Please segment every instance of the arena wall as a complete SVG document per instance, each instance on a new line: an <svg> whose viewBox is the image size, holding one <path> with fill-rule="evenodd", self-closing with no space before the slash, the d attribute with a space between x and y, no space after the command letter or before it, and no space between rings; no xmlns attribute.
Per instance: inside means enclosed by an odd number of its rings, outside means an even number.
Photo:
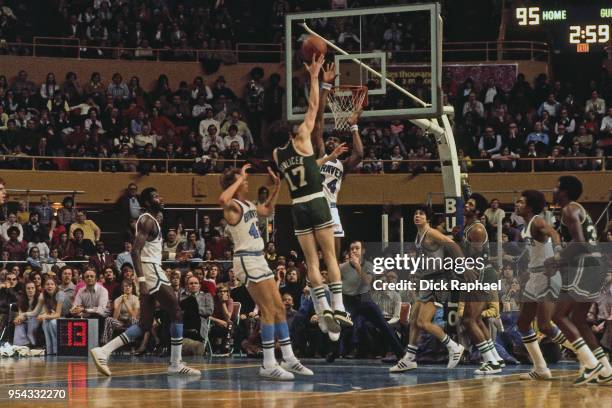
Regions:
<svg viewBox="0 0 612 408"><path fill-rule="evenodd" d="M136 183L140 189L151 186L157 187L166 203L177 205L216 205L220 193L219 176L214 174L199 176L191 174L152 174L144 177L134 173L96 173L44 171L45 172L13 171L2 170L0 176L8 183L8 188L19 189L80 190L86 192L78 198L79 202L90 204L113 204L130 182ZM344 205L418 204L427 202L429 192L435 205L443 202L441 174L432 173L415 176L408 174L367 175L369 174L348 175L343 183L339 203ZM523 189L535 189L545 191L548 199L552 199L551 192L559 176L570 174L566 172L541 172L537 174L531 173L510 173L470 174L469 179L474 191L485 192L487 197L497 197L503 202L512 202ZM612 174L608 172L581 172L577 174L585 186L581 202L602 203L609 201L612 184ZM258 187L269 183L269 177L264 175L251 175L250 180L251 198L255 200ZM278 204L290 204L287 188L283 185ZM59 198L53 197L54 202Z"/></svg>

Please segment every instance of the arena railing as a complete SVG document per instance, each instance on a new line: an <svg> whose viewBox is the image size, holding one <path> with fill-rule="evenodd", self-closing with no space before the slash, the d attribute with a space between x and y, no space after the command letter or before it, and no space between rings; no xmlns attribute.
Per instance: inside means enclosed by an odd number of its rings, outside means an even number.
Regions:
<svg viewBox="0 0 612 408"><path fill-rule="evenodd" d="M199 163L209 163L213 161L221 164L230 163L234 167L239 167L252 160L248 159L206 159L152 158L120 157L116 158L53 156L19 156L1 155L0 160L4 170L22 170L27 171L40 170L36 164L42 161L46 162L59 160L72 162L79 161L95 163L95 170L64 170L70 171L140 173L145 169L140 166L144 163L158 164L163 163L163 171L149 171L155 173L174 173L171 169L176 167L178 174L180 168L185 166L189 167ZM491 162L495 163L516 162L516 166L510 172L527 172L532 173L546 171L596 171L607 172L612 156L580 156L578 157L557 157L553 158L545 157L501 158L470 158L469 160L459 159L459 165L463 168L466 162L471 162L471 166L467 168L467 172L484 172L473 170L474 164ZM386 159L364 159L362 165L373 163L380 163L384 164L399 163L406 165L425 165L435 167L440 165L440 161L436 159L404 159L400 160ZM585 168L552 168L550 164L552 160L562 162L583 162ZM137 171L122 171L119 166L137 167ZM518 163L529 162L529 171L524 171L525 167ZM508 169L498 169L494 167L490 172L506 172ZM21 168L15 168L11 163L22 164ZM409 173L409 169L398 173ZM541 168L537 163L541 163L545 167ZM192 169L187 173L197 173ZM265 172L265 168L261 167L261 172ZM103 164L110 163L110 167ZM546 162L550 163L546 167Z"/></svg>
<svg viewBox="0 0 612 408"><path fill-rule="evenodd" d="M141 48L92 45L75 38L65 37L33 37L32 43L16 42L5 42L0 44L0 49L14 55L40 56L85 59L128 59L162 61L198 61L213 57L227 64L239 63L284 62L284 51L282 43L256 43L238 42L232 49L208 50L193 48L182 49L164 48ZM477 42L443 42L443 60L447 62L468 61L474 60L485 61L516 60L549 61L550 55L549 45L544 42L521 41L481 41ZM429 49L391 51L391 61L400 62L427 62L430 57ZM95 52L91 55L87 54L91 50ZM98 55L98 50L103 53Z"/></svg>

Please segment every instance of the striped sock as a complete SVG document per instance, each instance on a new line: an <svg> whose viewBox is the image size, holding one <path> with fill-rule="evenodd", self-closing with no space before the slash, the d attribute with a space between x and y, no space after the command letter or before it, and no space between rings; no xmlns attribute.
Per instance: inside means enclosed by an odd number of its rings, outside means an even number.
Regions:
<svg viewBox="0 0 612 408"><path fill-rule="evenodd" d="M595 357L592 352L589 348L584 340L580 337L581 338L576 339L572 344L576 351L577 356L580 361L587 369L592 369L598 365L598 361Z"/></svg>
<svg viewBox="0 0 612 408"><path fill-rule="evenodd" d="M117 349L121 347L130 343L129 339L124 332L122 334L114 338L101 348L105 353L110 354Z"/></svg>
<svg viewBox="0 0 612 408"><path fill-rule="evenodd" d="M481 355L484 362L491 362L497 365L497 361L494 356L491 349L492 347L488 342L487 340L484 341L478 344L476 344L476 346L480 352Z"/></svg>
<svg viewBox="0 0 612 408"><path fill-rule="evenodd" d="M572 344L561 331L558 327L554 327L555 333L556 333L553 337L552 339L555 343L560 345L570 350L575 353L575 350Z"/></svg>
<svg viewBox="0 0 612 408"><path fill-rule="evenodd" d="M171 355L170 360L172 365L177 365L181 360L182 355L183 333L183 323L171 323L170 331L171 335L170 344L171 342Z"/></svg>
<svg viewBox="0 0 612 408"><path fill-rule="evenodd" d="M601 375L608 376L612 373L612 368L605 352L601 346L592 351L596 359L604 366L604 369Z"/></svg>
<svg viewBox="0 0 612 408"><path fill-rule="evenodd" d="M272 324L261 324L260 335L262 340L263 356L263 364L264 368L271 368L277 364L275 357L274 348L274 338L275 326Z"/></svg>
<svg viewBox="0 0 612 408"><path fill-rule="evenodd" d="M341 311L344 312L345 310L343 303L342 292L342 281L338 282L328 284L330 290L332 294L332 306L333 310Z"/></svg>
<svg viewBox="0 0 612 408"><path fill-rule="evenodd" d="M276 337L280 340L279 341L284 361L293 361L295 358L292 348L288 326L286 321L281 322L274 324Z"/></svg>
<svg viewBox="0 0 612 408"><path fill-rule="evenodd" d="M405 355L404 357L408 359L410 361L414 361L416 357L416 354L418 350L418 347L414 345L409 344L406 348L405 351Z"/></svg>
<svg viewBox="0 0 612 408"><path fill-rule="evenodd" d="M547 365L540 348L537 340L537 336L533 330L529 328L529 331L522 338L523 344L524 344L533 363L536 370L546 369Z"/></svg>
<svg viewBox="0 0 612 408"><path fill-rule="evenodd" d="M312 288L312 292L314 293L313 302L317 302L318 304L319 309L321 312L325 310L330 310L330 306L329 306L325 292L325 287L323 285Z"/></svg>
<svg viewBox="0 0 612 408"><path fill-rule="evenodd" d="M444 338L442 340L442 344L449 350L453 350L457 348L457 343L455 342L446 334Z"/></svg>
<svg viewBox="0 0 612 408"><path fill-rule="evenodd" d="M488 342L490 346L491 350L496 361L501 361L503 360L496 350L495 344L492 339L489 339Z"/></svg>

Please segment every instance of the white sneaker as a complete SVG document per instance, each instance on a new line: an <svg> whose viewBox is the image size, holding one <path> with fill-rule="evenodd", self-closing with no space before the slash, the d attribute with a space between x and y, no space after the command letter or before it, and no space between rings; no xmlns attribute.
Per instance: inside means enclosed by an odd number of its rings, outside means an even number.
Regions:
<svg viewBox="0 0 612 408"><path fill-rule="evenodd" d="M519 378L522 380L547 380L551 378L552 378L551 372L549 368L542 369L538 369L534 368L533 370L527 373L522 373Z"/></svg>
<svg viewBox="0 0 612 408"><path fill-rule="evenodd" d="M449 360L447 366L447 368L455 368L459 363L464 352L465 348L460 344L458 344L458 347L454 349L449 352Z"/></svg>
<svg viewBox="0 0 612 408"><path fill-rule="evenodd" d="M108 360L109 356L99 347L97 347L90 350L90 354L99 372L107 376L111 376L111 372L108 366Z"/></svg>
<svg viewBox="0 0 612 408"><path fill-rule="evenodd" d="M292 361L282 361L280 365L282 369L283 369L291 373L293 373L307 376L311 376L315 373L311 370L302 365L300 361L297 358Z"/></svg>
<svg viewBox="0 0 612 408"><path fill-rule="evenodd" d="M417 368L417 364L416 361L407 359L405 355L403 358L398 361L395 365L390 368L389 367L389 372L394 373L399 373L411 370Z"/></svg>
<svg viewBox="0 0 612 408"><path fill-rule="evenodd" d="M170 364L170 365L167 370L168 375L183 375L196 376L200 376L201 374L200 370L194 369L187 366L181 361L179 361L176 365Z"/></svg>
<svg viewBox="0 0 612 408"><path fill-rule="evenodd" d="M294 375L290 372L287 371L278 364L270 368L260 367L259 371L259 375L262 377L275 380L279 380L283 381L294 380Z"/></svg>
<svg viewBox="0 0 612 408"><path fill-rule="evenodd" d="M331 310L324 310L319 318L325 320L325 323L328 330L328 333L340 333L341 329L341 327L337 320L335 319L334 314Z"/></svg>

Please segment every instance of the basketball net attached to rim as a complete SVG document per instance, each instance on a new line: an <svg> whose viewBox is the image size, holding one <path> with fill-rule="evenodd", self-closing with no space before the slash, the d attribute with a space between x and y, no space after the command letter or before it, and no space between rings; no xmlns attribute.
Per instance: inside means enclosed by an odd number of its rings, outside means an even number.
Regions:
<svg viewBox="0 0 612 408"><path fill-rule="evenodd" d="M367 106L367 96L368 90L367 86L361 85L341 85L332 88L328 96L328 104L334 117L335 129L339 131L349 131L351 125L348 121L355 112Z"/></svg>

